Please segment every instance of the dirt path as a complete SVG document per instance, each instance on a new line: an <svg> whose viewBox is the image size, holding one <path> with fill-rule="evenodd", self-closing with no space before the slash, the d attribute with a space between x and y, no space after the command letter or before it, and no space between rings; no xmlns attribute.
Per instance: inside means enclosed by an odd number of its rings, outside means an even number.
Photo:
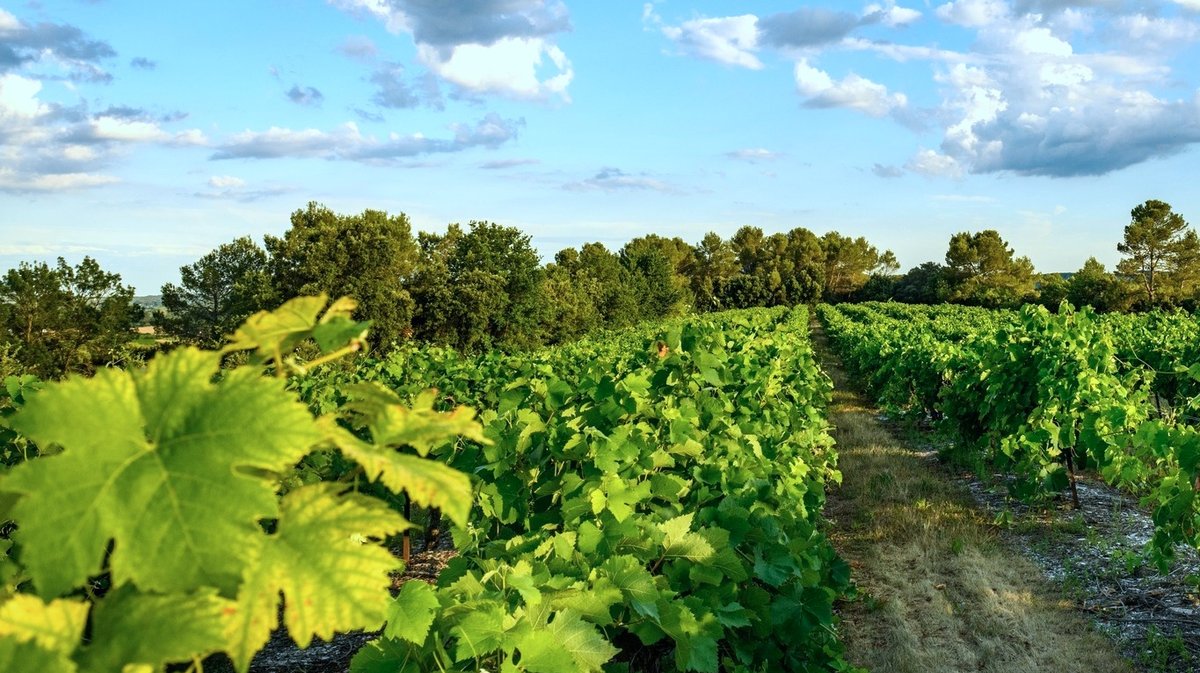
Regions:
<svg viewBox="0 0 1200 673"><path fill-rule="evenodd" d="M969 493L928 454L915 451L891 434L878 419L878 411L853 392L818 328L814 332L814 343L826 372L834 379L835 391L829 415L838 443L843 485L830 493L826 513L833 523L832 542L851 564L861 598L844 606L842 627L850 660L874 673L941 673L977 671L992 673L1127 673L1132 669L1108 640L1095 632L1031 562L1001 543L989 519L976 508Z"/></svg>

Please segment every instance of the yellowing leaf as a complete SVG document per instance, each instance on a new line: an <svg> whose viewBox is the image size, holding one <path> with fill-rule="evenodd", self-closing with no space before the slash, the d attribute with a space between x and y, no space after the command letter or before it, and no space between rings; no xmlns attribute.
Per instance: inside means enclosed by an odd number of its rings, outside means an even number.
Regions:
<svg viewBox="0 0 1200 673"><path fill-rule="evenodd" d="M78 646L82 637L89 606L86 602L62 599L45 602L35 596L18 593L0 605L0 637L12 637L21 642L32 640L45 649L69 652Z"/></svg>
<svg viewBox="0 0 1200 673"><path fill-rule="evenodd" d="M228 628L229 652L240 672L246 670L253 655L266 641L275 625L280 592L284 595L285 623L291 636L302 648L308 646L314 636L327 640L340 631L379 629L384 621L391 601L389 572L400 562L380 545L362 541L366 538L383 538L412 526L379 500L353 494L338 495L339 485L326 483L299 488L284 497L276 533L263 544L257 557L248 566L238 597L238 611Z"/></svg>

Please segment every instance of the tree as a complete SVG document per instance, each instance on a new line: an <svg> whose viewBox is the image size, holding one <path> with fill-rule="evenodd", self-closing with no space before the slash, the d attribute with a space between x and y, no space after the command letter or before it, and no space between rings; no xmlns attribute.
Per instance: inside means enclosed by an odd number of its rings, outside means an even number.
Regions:
<svg viewBox="0 0 1200 673"><path fill-rule="evenodd" d="M165 284L162 288L162 304L166 312L154 315L155 323L167 333L211 347L217 344L254 312L268 308L274 301L267 253L249 237L242 237L218 247L192 264L180 268L181 285Z"/></svg>
<svg viewBox="0 0 1200 673"><path fill-rule="evenodd" d="M73 268L60 257L54 269L45 263L23 263L0 278L0 332L5 342L17 346L16 358L26 367L42 377L57 377L73 371L87 372L116 358L120 348L133 338L132 326L142 317L142 309L132 302L134 288L121 284L120 274L105 272L93 258L87 257Z"/></svg>
<svg viewBox="0 0 1200 673"><path fill-rule="evenodd" d="M694 249L679 237L667 238L652 234L630 240L619 253L622 264L631 272L638 297L639 306L644 309L641 319L654 319L681 314L694 304L689 273L696 263Z"/></svg>
<svg viewBox="0 0 1200 673"><path fill-rule="evenodd" d="M1091 256L1084 264L1066 283L1066 300L1076 307L1091 306L1096 310L1103 312L1128 310L1133 295L1127 283L1107 272L1103 264Z"/></svg>
<svg viewBox="0 0 1200 673"><path fill-rule="evenodd" d="M724 307L719 296L719 289L739 272L739 266L737 256L730 243L725 241L716 232L709 232L693 249L692 262L686 270L696 309L703 311L720 310Z"/></svg>
<svg viewBox="0 0 1200 673"><path fill-rule="evenodd" d="M1173 274L1194 278L1198 271L1195 267L1200 259L1200 242L1181 215L1173 212L1171 206L1163 201L1148 200L1131 210L1131 221L1124 229L1124 240L1116 248L1126 257L1117 264L1118 273L1138 280L1144 295L1145 304L1150 307L1165 303L1161 292L1164 282ZM1177 290L1186 290L1184 281Z"/></svg>
<svg viewBox="0 0 1200 673"><path fill-rule="evenodd" d="M1034 271L1032 263L1027 257L1015 258L1013 251L995 230L986 230L972 234L964 231L951 237L946 257L948 273L952 286L951 300L989 307L1009 307L1018 305L1034 294Z"/></svg>
<svg viewBox="0 0 1200 673"><path fill-rule="evenodd" d="M786 233L775 233L767 237L760 228L747 226L739 229L730 241L740 265L740 273L724 283L723 296L724 306L734 308L812 303L820 299L824 286L824 254L818 237L806 228L796 228Z"/></svg>
<svg viewBox="0 0 1200 673"><path fill-rule="evenodd" d="M947 301L950 296L949 270L944 266L935 262L929 261L911 269L897 280L894 291L894 298L899 302L918 304L935 304Z"/></svg>
<svg viewBox="0 0 1200 673"><path fill-rule="evenodd" d="M851 238L836 232L827 232L820 240L824 256L825 296L827 300L846 299L865 284L872 273L891 274L899 268L894 255L891 251L886 250L881 253L863 237Z"/></svg>
<svg viewBox="0 0 1200 673"><path fill-rule="evenodd" d="M282 238L267 236L264 241L269 254L273 290L278 298L325 293L334 296L349 295L359 302L359 316L372 321L371 338L375 344L385 344L408 335L413 305L404 283L413 272L419 254L408 217L402 213L393 217L382 211L366 210L358 215L340 215L317 203L311 201L305 209L295 211L291 217L291 227Z"/></svg>
<svg viewBox="0 0 1200 673"><path fill-rule="evenodd" d="M418 338L449 344L464 350L480 350L493 347L514 348L536 347L543 342L542 328L546 306L543 293L543 269L528 236L516 229L489 222L471 221L467 232L457 224L450 225L445 235L419 234L420 257L415 272L406 286L415 301L413 331Z"/></svg>

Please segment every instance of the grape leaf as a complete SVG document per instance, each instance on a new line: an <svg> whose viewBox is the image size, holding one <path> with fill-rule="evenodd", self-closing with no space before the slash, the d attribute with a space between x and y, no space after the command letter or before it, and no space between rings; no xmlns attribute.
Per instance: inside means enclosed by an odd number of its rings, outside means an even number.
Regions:
<svg viewBox="0 0 1200 673"><path fill-rule="evenodd" d="M472 658L479 658L501 647L505 639L504 623L506 616L504 606L494 602L489 602L480 606L475 606L450 631L457 639L454 658L459 662Z"/></svg>
<svg viewBox="0 0 1200 673"><path fill-rule="evenodd" d="M388 613L390 580L387 573L400 564L387 550L366 540L371 537L382 538L412 526L380 501L356 494L338 495L339 484L324 483L301 487L283 497L277 530L260 548L246 568L245 580L238 593L238 612L229 627L230 655L239 671L246 671L252 655L263 645L276 625L280 592L284 595L285 622L292 639L304 649L314 636L327 640L339 631L380 628Z"/></svg>
<svg viewBox="0 0 1200 673"><path fill-rule="evenodd" d="M11 637L0 637L0 671L48 673L76 673L77 667L64 652L47 650L31 642L21 642Z"/></svg>
<svg viewBox="0 0 1200 673"><path fill-rule="evenodd" d="M293 298L276 309L253 314L229 337L230 343L224 347L223 352L231 352L243 350L253 350L256 361L277 360L311 335L313 328L317 325L318 317L329 300L326 294L307 296ZM337 300L332 306L344 312L344 300Z"/></svg>
<svg viewBox="0 0 1200 673"><path fill-rule="evenodd" d="M79 645L86 621L89 607L87 603L71 600L54 600L46 603L34 595L16 594L0 606L0 637L8 636L22 642L32 640L45 649L69 652Z"/></svg>
<svg viewBox="0 0 1200 673"><path fill-rule="evenodd" d="M109 539L116 539L112 560L113 583L135 582L141 589L174 592L209 584L232 594L245 561L244 551L255 549L261 536L258 520L277 516L274 478L248 471L281 472L292 465L322 439L308 410L285 391L283 381L262 377L250 369L233 370L215 385L207 380L218 371L217 355L183 347L155 360L137 375L106 369L91 379L72 379L47 386L12 419L13 427L39 444L59 444L64 452L19 464L0 485L0 489L23 496L13 509L24 551L23 559L41 595L56 596L97 573Z"/></svg>
<svg viewBox="0 0 1200 673"><path fill-rule="evenodd" d="M210 588L194 594L142 594L128 585L112 592L96 605L93 615L92 645L85 649L81 662L82 670L92 673L106 673L120 670L131 665L144 665L160 671L165 663L187 661L221 650L224 640L224 626L234 609L233 602L219 597Z"/></svg>
<svg viewBox="0 0 1200 673"><path fill-rule="evenodd" d="M417 503L424 506L440 508L451 520L460 525L466 524L473 500L472 485L466 475L440 462L398 452L397 450L364 442L329 420L325 422L327 436L347 456L361 465L368 479L380 479L385 486L395 493L405 492Z"/></svg>
<svg viewBox="0 0 1200 673"><path fill-rule="evenodd" d="M420 645L424 642L440 605L435 590L425 583L415 580L406 581L397 596L389 605L384 636L391 639L402 639Z"/></svg>
<svg viewBox="0 0 1200 673"><path fill-rule="evenodd" d="M475 419L475 411L467 407L458 407L450 412L443 412L433 409L436 395L433 391L423 392L413 400L411 407L404 406L396 394L371 385L349 386L347 392L355 399L346 407L362 415L375 444L393 446L411 446L422 456L426 456L430 450L457 437L464 437L482 444L491 444L484 435L482 426Z"/></svg>
<svg viewBox="0 0 1200 673"><path fill-rule="evenodd" d="M555 614L554 618L545 628L532 630L523 636L517 646L521 654L520 666L533 673L589 673L601 671L603 665L619 652L607 641L595 626L584 621L574 612L566 610Z"/></svg>

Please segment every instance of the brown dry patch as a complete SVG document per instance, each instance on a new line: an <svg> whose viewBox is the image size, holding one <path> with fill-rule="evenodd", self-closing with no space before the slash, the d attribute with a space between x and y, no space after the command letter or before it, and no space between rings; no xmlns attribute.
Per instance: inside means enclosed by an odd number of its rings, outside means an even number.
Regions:
<svg viewBox="0 0 1200 673"><path fill-rule="evenodd" d="M878 420L878 411L853 392L817 329L813 338L826 372L834 379L836 392L829 413L838 444L843 485L830 493L826 513L833 523L832 538L835 546L850 563L861 598L842 606L842 631L850 661L875 673L943 673L971 671L994 673L1125 673L1132 670L1107 639L1094 632L1072 604L1047 583L1036 566L1000 543L989 520L975 507L969 493L927 453L917 452L892 435Z"/></svg>

